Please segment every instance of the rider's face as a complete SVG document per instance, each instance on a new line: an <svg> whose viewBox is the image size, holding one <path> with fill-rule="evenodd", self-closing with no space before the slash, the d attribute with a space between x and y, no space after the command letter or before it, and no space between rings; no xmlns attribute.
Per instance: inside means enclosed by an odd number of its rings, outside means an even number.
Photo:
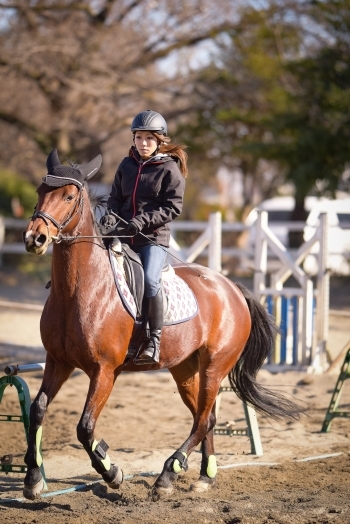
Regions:
<svg viewBox="0 0 350 524"><path fill-rule="evenodd" d="M149 159L156 150L158 145L157 140L151 132L147 131L137 131L134 136L134 142L137 150L140 155L142 159Z"/></svg>

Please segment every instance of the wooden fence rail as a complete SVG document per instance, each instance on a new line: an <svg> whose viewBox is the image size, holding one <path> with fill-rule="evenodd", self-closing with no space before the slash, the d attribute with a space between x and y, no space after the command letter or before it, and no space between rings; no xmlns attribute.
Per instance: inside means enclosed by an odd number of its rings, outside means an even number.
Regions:
<svg viewBox="0 0 350 524"><path fill-rule="evenodd" d="M208 261L207 265L212 269L222 272L222 261L233 257L239 260L239 267L254 274L254 294L258 297L281 324L281 330L285 332L285 336L280 345L274 351L272 363L279 365L286 364L311 366L315 369L326 367L326 345L328 337L329 296L328 249L328 224L326 215L322 214L320 225L315 231L314 236L297 250L287 250L271 230L268 223L268 212L259 212L257 222L249 227L241 223L223 223L220 212L210 214L208 222L175 221L171 223L171 237L169 253L179 260L189 263L193 262L200 256L206 256ZM0 254L26 254L23 243L13 242L5 242L7 230L24 230L29 221L0 217ZM303 271L302 262L315 243L319 245L318 258L319 268L314 289L312 278ZM222 238L225 233L242 233L248 230L249 241L246 248L222 246ZM179 231L199 233L191 245L178 245L178 235ZM299 231L304 229L305 223L283 222L283 226L288 230ZM291 274L298 284L292 288L283 286ZM292 326L292 343L288 345L288 325ZM268 267L268 263L273 258L276 268Z"/></svg>

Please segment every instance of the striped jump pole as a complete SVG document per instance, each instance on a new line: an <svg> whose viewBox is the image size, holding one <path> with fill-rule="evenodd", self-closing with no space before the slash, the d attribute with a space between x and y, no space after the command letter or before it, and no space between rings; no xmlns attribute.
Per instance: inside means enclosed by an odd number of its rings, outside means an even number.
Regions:
<svg viewBox="0 0 350 524"><path fill-rule="evenodd" d="M0 406L5 391L8 386L14 386L17 391L21 414L0 414L0 422L9 422L11 423L18 422L23 425L25 436L28 444L29 434L29 427L30 423L29 419L31 400L28 386L24 379L16 375L22 373L26 373L36 371L41 371L45 369L45 363L34 363L36 364L13 365L6 366L4 370L5 376L0 377ZM0 471L6 474L10 472L26 473L28 467L24 464L13 464L14 455L9 453L0 458ZM47 490L47 485L43 462L40 467L44 482L44 490Z"/></svg>
<svg viewBox="0 0 350 524"><path fill-rule="evenodd" d="M300 338L299 334L300 314L299 310L300 306L299 296L287 296L281 295L276 296L268 295L266 298L266 308L268 313L273 316L280 331L280 336L277 337L275 347L272 355L268 360L268 364L288 364L297 365L299 362L299 348Z"/></svg>

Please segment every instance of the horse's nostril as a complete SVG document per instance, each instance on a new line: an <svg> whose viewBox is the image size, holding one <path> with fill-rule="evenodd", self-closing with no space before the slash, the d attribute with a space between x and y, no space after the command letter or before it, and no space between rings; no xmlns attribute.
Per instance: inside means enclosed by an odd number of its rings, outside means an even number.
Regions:
<svg viewBox="0 0 350 524"><path fill-rule="evenodd" d="M34 242L37 247L40 247L45 244L47 238L46 235L42 234L41 234L37 237L36 237Z"/></svg>

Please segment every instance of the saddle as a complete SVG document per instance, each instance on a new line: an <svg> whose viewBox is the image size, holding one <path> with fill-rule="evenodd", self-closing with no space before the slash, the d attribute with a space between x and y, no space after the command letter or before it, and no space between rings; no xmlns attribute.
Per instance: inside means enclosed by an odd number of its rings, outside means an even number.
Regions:
<svg viewBox="0 0 350 524"><path fill-rule="evenodd" d="M134 300L136 308L136 316L132 336L129 345L126 360L134 357L136 352L142 341L147 335L147 331L148 325L146 316L143 312L144 282L144 273L142 263L140 257L126 244L122 244L118 238L111 241L110 248L114 254L124 275L127 285Z"/></svg>
<svg viewBox="0 0 350 524"><path fill-rule="evenodd" d="M117 243L113 240L111 248L114 252L121 246L121 251L123 258L123 266L126 282L134 299L137 312L137 317L142 317L142 305L144 293L144 275L142 263L140 257L126 244ZM117 244L117 248L115 244Z"/></svg>
<svg viewBox="0 0 350 524"><path fill-rule="evenodd" d="M147 335L148 324L146 315L143 310L144 286L144 274L141 259L128 245L124 244L116 237L109 245L109 255L117 289L125 308L134 319L134 324L132 336L129 345L127 359L131 358L139 347L141 342ZM161 283L163 296L164 320L164 326L185 322L198 314L198 305L195 296L188 286L175 272L171 265L167 264L163 269Z"/></svg>

